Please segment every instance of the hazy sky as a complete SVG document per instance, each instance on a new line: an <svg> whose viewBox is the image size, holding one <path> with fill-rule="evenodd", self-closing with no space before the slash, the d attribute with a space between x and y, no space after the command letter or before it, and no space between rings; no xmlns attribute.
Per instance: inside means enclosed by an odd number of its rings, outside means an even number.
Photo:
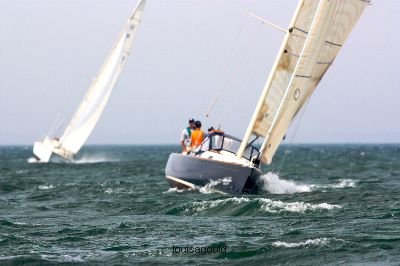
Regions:
<svg viewBox="0 0 400 266"><path fill-rule="evenodd" d="M294 0L148 0L133 50L104 114L90 138L88 143L178 143L179 136L189 117L199 118L207 126L221 124L225 131L242 138L283 38L282 33L246 15L247 10L286 28L298 2ZM137 0L0 0L0 144L31 144L46 133L59 114L67 124L77 107L126 20L136 5ZM290 133L288 139L297 142L400 142L400 113L399 109L400 91L400 41L397 33L400 27L400 0L376 0L367 8L332 66L315 92L305 111L296 134ZM208 120L204 118L207 108L224 83L228 87Z"/></svg>

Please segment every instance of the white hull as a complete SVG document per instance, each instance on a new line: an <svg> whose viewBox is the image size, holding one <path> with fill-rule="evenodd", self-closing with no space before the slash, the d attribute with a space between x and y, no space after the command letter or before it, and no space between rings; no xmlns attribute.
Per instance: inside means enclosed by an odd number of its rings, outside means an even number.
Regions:
<svg viewBox="0 0 400 266"><path fill-rule="evenodd" d="M73 159L74 154L65 150L66 149L59 148L60 144L58 140L54 139L46 138L42 141L36 141L34 144L33 148L33 152L38 161L46 163L49 162L54 152L54 154L56 154L64 159L69 161Z"/></svg>

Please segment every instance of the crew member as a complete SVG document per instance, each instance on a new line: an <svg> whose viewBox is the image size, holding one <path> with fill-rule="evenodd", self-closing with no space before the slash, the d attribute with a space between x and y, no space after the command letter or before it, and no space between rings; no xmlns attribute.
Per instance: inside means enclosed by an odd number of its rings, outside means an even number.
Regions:
<svg viewBox="0 0 400 266"><path fill-rule="evenodd" d="M189 151L191 146L191 135L195 128L195 121L192 117L188 122L189 123L188 127L184 128L181 135L180 143L182 148L182 152L184 152L184 153Z"/></svg>
<svg viewBox="0 0 400 266"><path fill-rule="evenodd" d="M204 138L204 133L201 129L202 125L200 121L196 121L195 124L195 130L192 132L191 137L191 142L192 148L196 148L197 147L203 142Z"/></svg>

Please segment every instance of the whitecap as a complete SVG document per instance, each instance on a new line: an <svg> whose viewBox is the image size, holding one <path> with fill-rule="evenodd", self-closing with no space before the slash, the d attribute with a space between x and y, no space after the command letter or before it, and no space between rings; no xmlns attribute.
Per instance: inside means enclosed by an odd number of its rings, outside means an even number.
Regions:
<svg viewBox="0 0 400 266"><path fill-rule="evenodd" d="M46 255L42 254L41 257L43 259L51 261L66 262L84 262L84 261L80 255L76 255L76 256L66 254L62 255Z"/></svg>
<svg viewBox="0 0 400 266"><path fill-rule="evenodd" d="M300 202L288 202L276 201L269 199L264 198L262 199L258 199L259 202L261 202L261 209L264 211L273 213L286 212L292 212L303 213L307 211L328 210L338 209L343 208L339 205L336 205L325 203L316 204Z"/></svg>
<svg viewBox="0 0 400 266"><path fill-rule="evenodd" d="M272 243L273 246L278 247L294 248L303 247L310 247L327 245L331 240L332 239L326 238L318 238L314 239L309 239L305 241L299 242L292 242L290 243L282 241L276 241Z"/></svg>
<svg viewBox="0 0 400 266"><path fill-rule="evenodd" d="M82 256L76 255L78 256L64 255L63 255L65 263L66 262L84 262L84 260L80 257Z"/></svg>
<svg viewBox="0 0 400 266"><path fill-rule="evenodd" d="M47 190L52 189L56 186L52 185L39 185L39 187L38 188L42 190Z"/></svg>
<svg viewBox="0 0 400 266"><path fill-rule="evenodd" d="M112 194L114 192L112 188L107 188L104 192L108 194Z"/></svg>
<svg viewBox="0 0 400 266"><path fill-rule="evenodd" d="M279 213L283 212L304 213L307 211L333 210L343 208L339 205L335 205L327 203L322 203L316 204L300 202L289 202L277 201L266 198L257 198L251 199L242 197L238 198L234 196L233 198L194 202L191 203L185 208L184 213L192 213L199 214L213 209L218 208L226 204L243 205L244 208L248 204L257 204L255 208L258 208L258 211L261 211L269 213Z"/></svg>

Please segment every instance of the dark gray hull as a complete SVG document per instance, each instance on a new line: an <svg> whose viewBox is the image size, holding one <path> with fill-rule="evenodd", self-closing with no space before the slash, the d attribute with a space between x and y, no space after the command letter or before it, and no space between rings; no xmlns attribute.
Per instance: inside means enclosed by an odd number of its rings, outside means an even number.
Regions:
<svg viewBox="0 0 400 266"><path fill-rule="evenodd" d="M254 191L257 182L257 178L262 174L257 168L247 167L241 165L202 158L182 154L172 153L169 157L166 167L166 177L171 186L171 187L184 188L193 188L197 186L205 186L208 184L212 184L213 189L227 193L236 194L240 194L246 192L250 192Z"/></svg>

